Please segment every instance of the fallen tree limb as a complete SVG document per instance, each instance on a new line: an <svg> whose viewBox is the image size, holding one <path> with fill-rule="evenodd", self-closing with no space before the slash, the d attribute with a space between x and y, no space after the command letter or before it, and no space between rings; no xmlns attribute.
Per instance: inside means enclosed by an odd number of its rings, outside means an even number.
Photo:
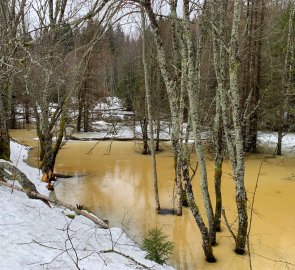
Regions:
<svg viewBox="0 0 295 270"><path fill-rule="evenodd" d="M234 239L236 242L236 237L232 229L231 228L231 227L226 216L225 211L226 210L222 209L222 214L224 218L226 226Z"/></svg>
<svg viewBox="0 0 295 270"><path fill-rule="evenodd" d="M22 187L29 197L33 199L39 199L37 198L33 198L28 194L28 190L30 192L38 193L38 192L35 186L27 177L23 172L18 169L15 165L10 162L4 160L0 160L0 180L4 182L6 182L6 180L9 180L13 181L12 190L15 188L14 181L17 181ZM48 201L46 200L41 199L47 206L51 207Z"/></svg>
<svg viewBox="0 0 295 270"><path fill-rule="evenodd" d="M99 252L102 253L114 253L120 255L124 257L145 269L150 269L152 268L148 267L145 265L139 262L130 256L121 252L117 251L113 249L108 249L110 250L103 250Z"/></svg>
<svg viewBox="0 0 295 270"><path fill-rule="evenodd" d="M4 178L8 179L6 180L18 181L19 183L25 191L30 191L38 193L38 192L34 184L29 180L25 174L21 171L13 164L7 161L1 160L0 163L0 171Z"/></svg>
<svg viewBox="0 0 295 270"><path fill-rule="evenodd" d="M80 210L76 207L72 205L66 203L57 199L52 199L46 196L34 191L26 190L25 189L2 181L0 181L0 185L17 190L18 191L26 193L30 198L39 199L45 201L51 202L53 204L61 206L69 209L73 211L78 215L81 215L92 221L100 227L104 229L108 229L110 227L109 226L106 222L102 220L90 213L85 211L86 210Z"/></svg>

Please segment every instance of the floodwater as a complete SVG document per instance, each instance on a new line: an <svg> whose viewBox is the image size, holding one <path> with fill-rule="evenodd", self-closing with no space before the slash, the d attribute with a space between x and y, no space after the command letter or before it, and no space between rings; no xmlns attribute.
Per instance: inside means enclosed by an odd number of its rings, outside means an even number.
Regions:
<svg viewBox="0 0 295 270"><path fill-rule="evenodd" d="M170 214L164 215L156 215L153 192L151 162L151 157L142 155L136 151L137 147L133 142L99 142L91 153L87 154L96 142L90 142L70 141L63 147L58 156L56 166L56 172L64 174L73 174L77 177L62 180L57 183L53 196L72 204L81 204L91 208L95 214L104 219L108 219L112 226L123 226L127 232L136 242L140 243L145 233L150 227L157 226L161 228L175 244L174 253L169 263L177 269L203 269L207 270L250 269L249 262L249 255L239 256L233 252L234 242L223 223L221 232L217 234L218 245L213 250L218 261L214 264L207 263L204 259L199 232L189 209L184 209L184 216L178 217ZM261 168L255 200L250 238L252 269L295 269L295 157L272 157L268 155L257 154L246 157L246 185L249 201L251 202L260 166ZM173 160L171 151L167 149L157 155L160 198L162 207L170 210L173 206ZM236 216L234 189L229 163L225 162L222 186L224 206L229 221L233 222ZM34 130L17 130L10 133L17 141L36 147L37 142L31 138L36 137ZM213 179L213 163L208 154L208 170L210 190L214 202ZM198 203L204 214L199 186L199 179L196 175L193 184ZM36 165L34 158L36 154L36 149L31 152L30 163Z"/></svg>

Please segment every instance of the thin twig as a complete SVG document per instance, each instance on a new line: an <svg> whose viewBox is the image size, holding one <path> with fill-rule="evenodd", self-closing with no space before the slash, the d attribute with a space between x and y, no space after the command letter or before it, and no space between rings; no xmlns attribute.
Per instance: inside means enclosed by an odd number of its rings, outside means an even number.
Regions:
<svg viewBox="0 0 295 270"><path fill-rule="evenodd" d="M250 247L250 234L252 225L253 215L253 211L256 194L256 190L257 192L259 178L261 174L262 165L264 161L263 159L260 164L260 165L256 181L253 195L252 200L250 213L249 226L247 236L247 245L248 249L249 265L250 269L252 270L252 261Z"/></svg>
<svg viewBox="0 0 295 270"><path fill-rule="evenodd" d="M222 209L222 214L224 218L225 222L225 223L228 229L235 241L237 240L235 235L232 229L231 228L231 227L226 216L225 211L226 210Z"/></svg>

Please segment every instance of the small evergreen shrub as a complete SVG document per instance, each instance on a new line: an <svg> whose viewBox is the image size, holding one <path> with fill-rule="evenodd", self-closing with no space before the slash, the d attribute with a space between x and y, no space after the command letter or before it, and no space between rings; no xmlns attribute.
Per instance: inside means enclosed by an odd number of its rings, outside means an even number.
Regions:
<svg viewBox="0 0 295 270"><path fill-rule="evenodd" d="M171 255L173 251L174 246L173 242L167 240L167 235L164 234L159 228L155 227L149 230L145 237L143 241L142 249L148 253L145 258L148 259L152 260L160 264L163 264Z"/></svg>

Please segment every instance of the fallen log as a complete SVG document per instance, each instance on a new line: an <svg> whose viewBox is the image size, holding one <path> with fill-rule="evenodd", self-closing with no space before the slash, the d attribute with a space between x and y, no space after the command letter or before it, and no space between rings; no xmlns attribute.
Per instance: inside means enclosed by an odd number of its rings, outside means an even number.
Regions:
<svg viewBox="0 0 295 270"><path fill-rule="evenodd" d="M35 186L27 177L23 172L18 169L15 165L10 162L2 160L0 162L0 172L5 179L13 181L18 181L19 183L25 191L30 191L38 193L37 192L37 190Z"/></svg>
<svg viewBox="0 0 295 270"><path fill-rule="evenodd" d="M10 162L2 160L0 160L0 176L1 176L0 180L6 182L5 178L12 181L17 181L22 187L27 194L28 191L36 193L38 193L38 192L35 186L27 177L23 172L18 169L15 165ZM51 207L48 201L46 200L42 200L47 206ZM36 198L31 198L34 199L38 199Z"/></svg>
<svg viewBox="0 0 295 270"><path fill-rule="evenodd" d="M100 227L100 228L107 229L109 228L109 225L104 221L100 219L94 215L84 210L80 210L76 207L67 203L64 202L57 199L52 199L46 196L39 193L33 191L25 190L25 189L2 181L0 181L0 185L25 193L31 198L39 199L41 200L45 200L53 204L61 206L69 209L73 211L78 215L81 215L92 221Z"/></svg>

